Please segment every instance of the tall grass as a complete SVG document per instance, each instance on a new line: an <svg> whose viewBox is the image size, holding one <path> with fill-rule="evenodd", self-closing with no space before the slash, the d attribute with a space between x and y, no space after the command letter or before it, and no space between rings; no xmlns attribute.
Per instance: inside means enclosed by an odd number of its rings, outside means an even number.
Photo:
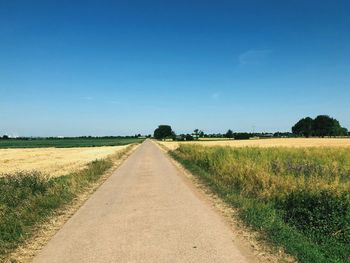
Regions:
<svg viewBox="0 0 350 263"><path fill-rule="evenodd" d="M172 155L201 178L216 192L230 204L240 208L240 216L248 224L264 233L266 238L275 244L284 246L287 251L295 256L301 262L350 262L350 148L255 148L205 147L198 145L181 145Z"/></svg>
<svg viewBox="0 0 350 263"><path fill-rule="evenodd" d="M18 173L15 175L10 175L0 178L0 261L10 252L16 248L19 244L32 235L33 229L42 222L53 214L56 210L61 208L68 204L83 191L87 189L103 175L108 169L112 167L114 159L119 159L133 146L130 146L123 151L119 152L114 156L106 159L96 160L88 164L86 168L69 174L65 176L52 178L35 171Z"/></svg>

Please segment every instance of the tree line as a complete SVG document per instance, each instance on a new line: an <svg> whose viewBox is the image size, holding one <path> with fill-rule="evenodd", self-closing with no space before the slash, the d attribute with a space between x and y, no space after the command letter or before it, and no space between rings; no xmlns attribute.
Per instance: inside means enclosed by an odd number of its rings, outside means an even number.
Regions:
<svg viewBox="0 0 350 263"><path fill-rule="evenodd" d="M223 138L240 140L243 139L249 139L255 137L263 138L278 137L291 137L295 136L292 133L288 132L264 133L256 133L238 132L234 132L230 129L225 133L210 133L208 134L201 130L195 129L192 133L182 134L176 134L172 129L170 125L160 125L154 132L153 138L160 140L168 139L179 141L190 141L197 140L201 138Z"/></svg>
<svg viewBox="0 0 350 263"><path fill-rule="evenodd" d="M320 115L313 119L309 117L303 118L296 123L292 128L292 133L299 136L308 137L315 136L319 137L334 136L348 136L348 130L340 125L339 121L327 115Z"/></svg>
<svg viewBox="0 0 350 263"><path fill-rule="evenodd" d="M172 129L170 125L160 125L154 132L154 138L159 140L168 139L176 140L181 141L190 141L195 140L201 138L225 138L239 140L245 139L249 139L254 137L265 138L272 138L305 137L309 137L314 136L318 137L335 136L348 136L349 134L348 130L340 125L339 121L327 115L320 115L313 119L309 117L303 118L296 123L292 128L292 132L259 133L238 132L234 132L230 129L225 133L206 134L202 130L196 129L191 133L177 135Z"/></svg>

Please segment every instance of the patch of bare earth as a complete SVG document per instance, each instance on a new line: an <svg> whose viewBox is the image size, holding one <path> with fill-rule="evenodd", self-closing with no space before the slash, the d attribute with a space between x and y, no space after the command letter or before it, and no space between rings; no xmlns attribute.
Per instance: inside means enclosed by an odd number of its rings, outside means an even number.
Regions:
<svg viewBox="0 0 350 263"><path fill-rule="evenodd" d="M30 262L34 257L47 243L56 233L75 213L84 203L112 174L116 170L136 149L140 145L132 145L127 147L123 147L123 150L119 151L114 155L110 156L114 162L113 167L108 170L99 180L83 192L70 204L57 211L48 219L42 224L36 227L33 231L33 236L21 245L12 253L8 257L3 263L25 263Z"/></svg>

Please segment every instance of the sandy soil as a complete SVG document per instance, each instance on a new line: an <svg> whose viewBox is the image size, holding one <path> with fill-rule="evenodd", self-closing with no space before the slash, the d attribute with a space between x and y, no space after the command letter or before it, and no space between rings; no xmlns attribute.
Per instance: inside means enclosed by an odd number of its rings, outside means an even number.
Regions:
<svg viewBox="0 0 350 263"><path fill-rule="evenodd" d="M11 174L17 171L37 170L49 175L50 176L58 176L66 174L75 170L83 168L88 163L96 159L101 159L126 148L128 146L115 146L111 147L92 147L70 148L45 148L23 149L0 149L0 176L6 174Z"/></svg>
<svg viewBox="0 0 350 263"><path fill-rule="evenodd" d="M346 138L312 138L278 138L276 139L263 139L241 140L235 140L213 141L177 142L157 142L160 144L171 150L175 149L181 144L199 144L205 146L220 146L243 147L249 146L252 147L350 147L350 139Z"/></svg>

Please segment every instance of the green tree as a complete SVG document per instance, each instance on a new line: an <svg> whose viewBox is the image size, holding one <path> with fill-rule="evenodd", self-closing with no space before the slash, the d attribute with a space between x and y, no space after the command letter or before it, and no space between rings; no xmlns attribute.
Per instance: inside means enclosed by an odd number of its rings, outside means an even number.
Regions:
<svg viewBox="0 0 350 263"><path fill-rule="evenodd" d="M199 131L200 133L199 129L195 129L193 133L193 137L196 139L200 138L199 137Z"/></svg>
<svg viewBox="0 0 350 263"><path fill-rule="evenodd" d="M309 137L313 135L313 119L309 117L306 117L297 122L292 128L293 135L294 134L301 136Z"/></svg>
<svg viewBox="0 0 350 263"><path fill-rule="evenodd" d="M318 136L322 137L327 136L347 136L348 132L346 128L342 127L339 122L339 121L326 115L318 115L314 120L309 117L304 118L299 121L292 127L292 131L295 135L308 137L311 136Z"/></svg>
<svg viewBox="0 0 350 263"><path fill-rule="evenodd" d="M225 137L228 138L233 138L234 136L233 131L230 129L226 132Z"/></svg>
<svg viewBox="0 0 350 263"><path fill-rule="evenodd" d="M159 125L157 129L154 132L154 138L158 139L159 140L167 138L173 138L175 134L172 130L171 126L167 125Z"/></svg>
<svg viewBox="0 0 350 263"><path fill-rule="evenodd" d="M188 141L193 141L194 139L194 137L192 135L188 134L185 135L185 140Z"/></svg>

